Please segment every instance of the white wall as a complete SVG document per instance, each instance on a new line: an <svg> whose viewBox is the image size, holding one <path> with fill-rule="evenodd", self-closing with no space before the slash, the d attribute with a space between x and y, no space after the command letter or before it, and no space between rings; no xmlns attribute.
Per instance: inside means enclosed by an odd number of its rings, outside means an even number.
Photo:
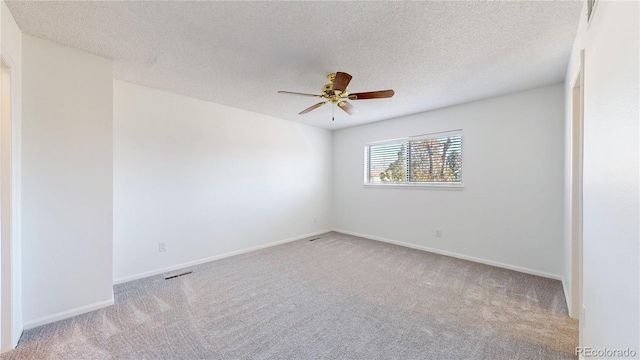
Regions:
<svg viewBox="0 0 640 360"><path fill-rule="evenodd" d="M563 116L564 109L563 86L559 84L551 86L414 115L336 131L334 135L334 205L335 227L341 231L404 243L416 247L443 252L549 277L560 278L562 273L563 199ZM463 129L463 190L376 188L363 188L363 146L368 142L449 130ZM435 229L442 229L442 238L435 238Z"/></svg>
<svg viewBox="0 0 640 360"><path fill-rule="evenodd" d="M0 5L0 52L6 63L10 66L11 88L11 165L11 206L12 210L11 217L11 242L9 248L10 256L10 271L7 275L7 266L3 262L3 282L10 281L10 300L3 294L3 308L8 301L10 306L10 317L11 329L3 328L2 352L16 346L22 332L22 289L21 256L21 167L21 134L22 100L22 33L3 0ZM8 340L4 332L6 330L10 330L11 335ZM9 323L3 317L3 325ZM3 253L3 261L7 259ZM8 275L9 279L4 278Z"/></svg>
<svg viewBox="0 0 640 360"><path fill-rule="evenodd" d="M112 66L109 60L44 40L23 35L23 75L22 182L23 196L22 201L23 311L26 328L106 305L113 301L112 286L112 220L113 166L112 127Z"/></svg>
<svg viewBox="0 0 640 360"><path fill-rule="evenodd" d="M114 277L117 283L279 241L300 237L331 229L331 135L329 131L116 80L114 86ZM159 252L159 242L167 242L167 252Z"/></svg>
<svg viewBox="0 0 640 360"><path fill-rule="evenodd" d="M591 23L587 26L584 9L566 77L565 98L570 99L572 85L579 67L580 50L585 49L584 88L584 162L583 185L583 278L582 301L585 313L581 323L581 346L596 348L631 348L640 354L640 319L639 258L640 254L639 143L639 104L640 92L638 88L639 70L639 19L640 5L637 1L629 2L598 1ZM568 108L565 121L569 130L571 120L571 112ZM571 254L567 252L565 261L570 261Z"/></svg>

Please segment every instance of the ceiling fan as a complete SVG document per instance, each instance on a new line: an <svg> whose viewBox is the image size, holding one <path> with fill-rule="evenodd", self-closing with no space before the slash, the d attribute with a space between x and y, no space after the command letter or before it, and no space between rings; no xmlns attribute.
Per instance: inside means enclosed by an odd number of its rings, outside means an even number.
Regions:
<svg viewBox="0 0 640 360"><path fill-rule="evenodd" d="M343 72L338 72L326 75L330 82L322 87L322 92L318 95L285 91L278 91L278 93L314 97L323 99L324 100L298 113L301 115L308 113L330 102L337 105L341 109L350 115L358 114L358 109L345 100L361 100L368 99L389 98L394 95L394 90L386 90L367 92L349 94L347 87L353 76Z"/></svg>

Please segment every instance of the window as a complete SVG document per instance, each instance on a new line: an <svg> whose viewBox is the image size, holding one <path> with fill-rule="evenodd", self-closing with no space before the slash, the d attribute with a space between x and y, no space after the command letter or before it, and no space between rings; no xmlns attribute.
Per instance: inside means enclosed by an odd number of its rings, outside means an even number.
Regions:
<svg viewBox="0 0 640 360"><path fill-rule="evenodd" d="M406 138L370 143L365 146L364 167L365 171L364 179L365 185L416 185L431 186L435 185L452 186L462 186L462 134L461 130L447 132L430 134Z"/></svg>

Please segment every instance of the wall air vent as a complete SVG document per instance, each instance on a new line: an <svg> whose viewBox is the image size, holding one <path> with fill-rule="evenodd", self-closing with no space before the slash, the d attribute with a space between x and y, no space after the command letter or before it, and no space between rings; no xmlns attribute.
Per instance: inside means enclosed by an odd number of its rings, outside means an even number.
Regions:
<svg viewBox="0 0 640 360"><path fill-rule="evenodd" d="M191 271L187 271L189 272L186 272L170 276L165 277L164 279L167 280L172 279L183 276L188 275L194 273Z"/></svg>

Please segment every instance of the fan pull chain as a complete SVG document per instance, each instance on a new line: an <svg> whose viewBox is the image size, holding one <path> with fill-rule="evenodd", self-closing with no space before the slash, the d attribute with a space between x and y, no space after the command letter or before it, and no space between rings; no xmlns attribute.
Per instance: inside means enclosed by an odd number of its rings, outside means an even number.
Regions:
<svg viewBox="0 0 640 360"><path fill-rule="evenodd" d="M332 121L336 120L335 119L335 106L332 106Z"/></svg>

